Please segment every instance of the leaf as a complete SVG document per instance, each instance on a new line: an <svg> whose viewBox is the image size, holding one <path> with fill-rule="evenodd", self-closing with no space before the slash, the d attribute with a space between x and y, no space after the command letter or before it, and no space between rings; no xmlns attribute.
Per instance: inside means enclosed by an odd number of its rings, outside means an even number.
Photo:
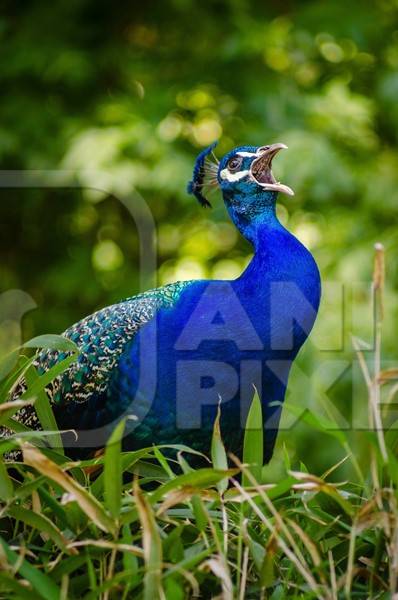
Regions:
<svg viewBox="0 0 398 600"><path fill-rule="evenodd" d="M0 584L2 584L0 588L3 593L7 588L15 592L15 596L12 597L21 600L32 600L32 590L31 586L22 585L19 580L15 579L11 573L0 572ZM5 598L5 596L2 597Z"/></svg>
<svg viewBox="0 0 398 600"><path fill-rule="evenodd" d="M23 375L25 371L35 360L35 356L29 358L22 355L18 357L14 357L14 361L10 368L15 364L15 359L17 359L18 363L16 367L12 371L10 375L6 377L10 369L7 372L7 367L3 367L3 362L5 361L0 362L0 381L2 381L0 388L0 402L2 397L7 398L11 394L13 389L16 385ZM14 352L17 356L18 351Z"/></svg>
<svg viewBox="0 0 398 600"><path fill-rule="evenodd" d="M63 336L51 334L41 335L26 342L2 358L0 362L0 381L2 381L8 374L18 360L20 351L25 348L45 349L56 350L64 352L70 352L76 356L79 354L79 349L73 341ZM25 365L16 368L16 376L13 374L3 383L0 389L2 394L4 392L4 383L12 382L13 383L24 373ZM26 363L32 364L36 358L35 356L27 360L25 356Z"/></svg>
<svg viewBox="0 0 398 600"><path fill-rule="evenodd" d="M187 553L187 557L177 564L172 566L166 571L164 575L164 579L174 575L180 573L184 570L189 571L193 570L194 567L208 556L213 553L214 549L211 545L209 547L202 551L198 553L191 555Z"/></svg>
<svg viewBox="0 0 398 600"><path fill-rule="evenodd" d="M220 470L207 468L198 469L198 470L183 474L176 477L172 480L158 487L153 493L150 498L151 503L156 503L165 495L178 487L189 486L196 488L210 487L215 485L224 478L232 476L238 472L238 469Z"/></svg>
<svg viewBox="0 0 398 600"><path fill-rule="evenodd" d="M121 454L121 469L123 473L133 466L137 462L143 457L147 456L152 454L152 448L144 448L144 449ZM91 492L97 499L101 495L104 485L104 471L100 473L90 487ZM103 464L104 457L99 457L88 461L82 461L81 465L88 466L87 463L94 466Z"/></svg>
<svg viewBox="0 0 398 600"><path fill-rule="evenodd" d="M304 411L300 407L285 401L284 403L284 407L307 424L317 430L333 437L339 441L344 447L346 443L346 435L339 428L337 422L331 420L317 415L308 409Z"/></svg>
<svg viewBox="0 0 398 600"><path fill-rule="evenodd" d="M181 504L185 502L192 497L196 490L194 490L190 487L184 487L173 491L169 493L156 512L156 516L158 517L175 505Z"/></svg>
<svg viewBox="0 0 398 600"><path fill-rule="evenodd" d="M332 485L317 477L306 472L290 471L289 474L297 480L303 483L293 485L293 489L307 491L322 492L334 499L347 514L352 518L355 509L352 506L342 495L336 488L336 484Z"/></svg>
<svg viewBox="0 0 398 600"><path fill-rule="evenodd" d="M73 548L88 546L105 549L113 549L122 552L127 552L135 556L143 557L143 552L140 547L129 544L118 543L106 540L96 540L86 539L70 543L68 547Z"/></svg>
<svg viewBox="0 0 398 600"><path fill-rule="evenodd" d="M33 433L33 431L22 423L18 421L12 417L8 417L4 422L3 424L9 429L14 432L19 433ZM31 403L30 400L29 403Z"/></svg>
<svg viewBox="0 0 398 600"><path fill-rule="evenodd" d="M393 381L398 379L398 368L392 368L384 370L383 370L378 374L377 381L379 383L385 383L389 381Z"/></svg>
<svg viewBox="0 0 398 600"><path fill-rule="evenodd" d="M220 556L220 558L212 558L206 561L205 565L213 572L216 577L220 580L223 592L222 597L223 600L233 600L233 586L227 562L222 560Z"/></svg>
<svg viewBox="0 0 398 600"><path fill-rule="evenodd" d="M122 493L122 471L121 448L121 442L125 427L125 419L122 419L117 425L113 431L106 445L104 460L104 496L105 504L112 516L116 519L120 516Z"/></svg>
<svg viewBox="0 0 398 600"><path fill-rule="evenodd" d="M192 506L196 524L197 528L202 534L206 529L208 522L207 516L204 507L202 500L199 495L194 495L191 499Z"/></svg>
<svg viewBox="0 0 398 600"><path fill-rule="evenodd" d="M25 406L32 405L34 402L30 400L25 401L21 400L13 400L15 401L5 402L0 405L0 425L4 425L12 415Z"/></svg>
<svg viewBox="0 0 398 600"><path fill-rule="evenodd" d="M21 445L23 453L24 462L33 467L42 474L51 479L72 495L83 512L101 529L114 535L116 534L116 526L113 520L109 517L100 503L79 484L67 474L55 463L49 459L42 453L30 444L25 443Z"/></svg>
<svg viewBox="0 0 398 600"><path fill-rule="evenodd" d="M289 518L285 517L286 521L295 532L300 539L310 555L315 567L320 567L321 563L321 559L316 545L306 532L300 527L298 523L293 520Z"/></svg>
<svg viewBox="0 0 398 600"><path fill-rule="evenodd" d="M5 464L1 458L0 460L0 497L3 501L7 501L13 499L14 487L12 481L7 471Z"/></svg>
<svg viewBox="0 0 398 600"><path fill-rule="evenodd" d="M262 408L260 398L256 389L254 395L246 421L243 450L243 463L250 465L250 470L257 482L261 482L261 475L263 463L263 427ZM243 487L251 485L247 477L243 474L242 479Z"/></svg>
<svg viewBox="0 0 398 600"><path fill-rule="evenodd" d="M220 417L221 413L219 404L217 414L214 424L211 446L211 455L213 464L216 469L228 470L228 464L227 457L224 445L221 437L220 424ZM228 478L222 480L217 483L217 487L220 492L221 493L225 492L228 486Z"/></svg>
<svg viewBox="0 0 398 600"><path fill-rule="evenodd" d="M60 581L64 575L68 575L74 572L75 570L80 568L86 561L86 556L82 553L69 557L66 557L59 563L53 568L51 572L53 580Z"/></svg>
<svg viewBox="0 0 398 600"><path fill-rule="evenodd" d="M138 569L138 562L136 556L130 552L123 552L123 566L125 570L129 570L133 573L133 577L137 573ZM133 545L133 539L129 525L124 525L123 528L122 543L126 545Z"/></svg>
<svg viewBox="0 0 398 600"><path fill-rule="evenodd" d="M50 445L63 453L63 445L61 437L58 432L58 426L45 389L36 391L35 396L36 396L35 405L35 410L43 430L52 431L52 435L49 439ZM30 396L32 388L40 378L34 366L32 364L27 370L25 374L25 378L27 385L27 390L24 394L24 396Z"/></svg>
<svg viewBox="0 0 398 600"><path fill-rule="evenodd" d="M46 600L59 600L60 596L60 590L56 584L46 575L36 567L32 565L24 558L10 548L2 537L0 537L0 546L1 546L9 564L17 568L17 570L23 577L29 581L37 594L36 598L43 598Z"/></svg>
<svg viewBox="0 0 398 600"><path fill-rule="evenodd" d="M14 368L18 360L19 352L19 348L4 356L2 356L0 363L0 381L6 378ZM3 392L3 387L4 381L1 388Z"/></svg>
<svg viewBox="0 0 398 600"><path fill-rule="evenodd" d="M267 544L265 556L260 571L260 580L261 586L267 589L274 586L276 581L277 577L275 573L275 568L276 562L275 557L278 547L278 545L274 535L271 536Z"/></svg>
<svg viewBox="0 0 398 600"><path fill-rule="evenodd" d="M266 553L264 547L250 536L247 533L244 537L245 541L249 548L255 566L260 575Z"/></svg>
<svg viewBox="0 0 398 600"><path fill-rule="evenodd" d="M289 455L288 450L285 443L283 443L283 454L285 470L288 471L291 469L291 463Z"/></svg>
<svg viewBox="0 0 398 600"><path fill-rule="evenodd" d="M37 378L33 384L22 394L21 399L25 399L37 396L39 392L45 389L49 383L50 383L71 365L76 359L77 355L75 354L68 357L57 363L52 367Z"/></svg>
<svg viewBox="0 0 398 600"><path fill-rule="evenodd" d="M138 479L134 480L134 495L139 516L143 532L142 539L145 564L146 568L144 578L144 587L143 600L160 600L164 595L162 588L162 545L160 535L152 509L141 490L138 483Z"/></svg>
<svg viewBox="0 0 398 600"><path fill-rule="evenodd" d="M38 336L24 343L20 348L42 348L61 351L66 352L79 353L79 349L73 341L66 337L60 335L50 334L46 334L44 335Z"/></svg>
<svg viewBox="0 0 398 600"><path fill-rule="evenodd" d="M156 446L154 446L153 449L154 456L155 456L160 465L164 470L167 474L170 479L173 479L175 476L166 459L160 449Z"/></svg>
<svg viewBox="0 0 398 600"><path fill-rule="evenodd" d="M63 551L70 552L67 548L68 541L59 529L54 525L50 519L45 516L23 508L19 506L15 506L8 509L7 512L8 516L23 522L33 528L38 530L38 532L45 532ZM75 550L73 553L77 553Z"/></svg>

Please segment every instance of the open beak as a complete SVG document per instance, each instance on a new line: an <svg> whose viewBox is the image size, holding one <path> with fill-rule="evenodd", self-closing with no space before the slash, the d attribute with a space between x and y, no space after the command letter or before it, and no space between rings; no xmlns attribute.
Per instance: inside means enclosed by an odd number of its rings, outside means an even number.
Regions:
<svg viewBox="0 0 398 600"><path fill-rule="evenodd" d="M276 143L269 146L260 147L257 152L258 157L253 160L251 165L250 172L251 177L264 189L284 193L293 197L294 193L293 190L288 186L276 181L271 170L272 162L275 155L282 149L287 149L286 145L282 143Z"/></svg>

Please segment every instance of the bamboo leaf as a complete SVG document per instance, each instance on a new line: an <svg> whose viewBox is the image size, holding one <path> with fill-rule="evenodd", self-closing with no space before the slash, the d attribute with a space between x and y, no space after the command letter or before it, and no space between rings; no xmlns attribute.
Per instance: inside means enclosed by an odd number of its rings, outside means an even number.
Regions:
<svg viewBox="0 0 398 600"><path fill-rule="evenodd" d="M14 487L11 479L8 474L7 469L2 459L0 459L0 497L3 501L7 501L13 499Z"/></svg>
<svg viewBox="0 0 398 600"><path fill-rule="evenodd" d="M250 470L257 482L261 482L261 474L263 463L263 425L262 408L260 398L256 389L254 395L247 418L245 429L243 452L243 463L250 465ZM243 487L250 486L250 483L245 475L242 476Z"/></svg>
<svg viewBox="0 0 398 600"><path fill-rule="evenodd" d="M238 472L238 469L219 470L207 468L201 469L180 475L162 485L156 490L153 493L150 498L152 504L157 502L166 494L179 487L189 486L195 488L200 488L213 486L215 485L224 478L232 476Z"/></svg>
<svg viewBox="0 0 398 600"><path fill-rule="evenodd" d="M219 404L217 414L214 424L211 446L211 455L213 464L216 469L227 470L228 468L228 464L227 457L224 445L222 440L220 428L220 417L221 413ZM220 492L221 493L225 492L228 486L228 478L222 480L217 483L217 487Z"/></svg>
<svg viewBox="0 0 398 600"><path fill-rule="evenodd" d="M291 403L284 401L284 408L288 410L299 418L308 425L317 430L333 437L337 440L344 446L346 442L346 435L339 428L337 422L316 414L307 409L303 412L302 408Z"/></svg>
<svg viewBox="0 0 398 600"><path fill-rule="evenodd" d="M63 445L61 437L57 432L58 428L56 420L53 412L45 389L41 389L36 391L35 409L41 425L44 430L52 431L52 436L48 439L51 446L58 449L63 454ZM34 366L32 364L27 370L25 374L25 379L28 387L24 395L28 397L32 393L32 389L35 384L40 378Z"/></svg>
<svg viewBox="0 0 398 600"><path fill-rule="evenodd" d="M79 353L79 350L77 346L73 341L66 337L60 335L50 334L46 334L35 337L24 343L20 348L42 348L61 351L66 352Z"/></svg>
<svg viewBox="0 0 398 600"><path fill-rule="evenodd" d="M25 399L37 396L39 392L45 389L49 383L50 383L70 366L76 359L77 355L75 354L70 356L57 363L52 367L41 375L37 377L33 384L27 389L21 397L21 399Z"/></svg>
<svg viewBox="0 0 398 600"><path fill-rule="evenodd" d="M70 552L67 548L68 541L58 528L53 523L50 519L45 516L19 506L15 506L7 509L7 514L11 517L23 522L31 527L36 529L40 532L45 532L63 551Z"/></svg>
<svg viewBox="0 0 398 600"><path fill-rule="evenodd" d="M121 441L123 436L125 425L125 419L122 419L117 425L113 431L107 443L104 458L104 494L105 504L112 516L116 519L120 516L122 493L122 470L121 447Z"/></svg>

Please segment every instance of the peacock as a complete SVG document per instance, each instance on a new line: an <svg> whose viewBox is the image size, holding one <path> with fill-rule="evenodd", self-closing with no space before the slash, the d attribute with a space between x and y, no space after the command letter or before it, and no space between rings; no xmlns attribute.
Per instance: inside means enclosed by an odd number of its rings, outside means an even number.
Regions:
<svg viewBox="0 0 398 600"><path fill-rule="evenodd" d="M277 193L293 195L291 188L275 180L271 169L274 156L286 146L280 142L264 146L238 146L218 160L214 153L215 143L198 155L187 191L207 208L210 189L219 188L231 220L242 235L252 244L254 253L251 262L238 278L231 280L195 280L176 282L136 295L92 314L66 330L63 335L78 346L80 353L76 361L46 389L60 430L66 431L63 441L73 455L82 457L103 447L116 423L126 416L125 449L134 450L157 444L184 444L201 453L209 453L216 414L220 411L220 426L226 449L239 456L242 451L245 421L256 387L262 404L265 461L269 461L273 452L290 369L299 350L310 333L319 308L321 285L319 272L313 256L279 221L276 214ZM68 355L66 351L43 350L37 356L36 367L41 374ZM24 407L16 418L32 428L41 428L33 407Z"/></svg>

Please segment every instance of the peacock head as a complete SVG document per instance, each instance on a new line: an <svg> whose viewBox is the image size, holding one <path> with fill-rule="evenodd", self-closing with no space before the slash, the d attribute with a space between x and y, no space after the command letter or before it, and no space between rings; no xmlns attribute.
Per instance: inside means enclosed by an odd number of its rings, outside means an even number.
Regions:
<svg viewBox="0 0 398 600"><path fill-rule="evenodd" d="M271 145L258 147L248 146L237 147L223 157L219 163L217 179L226 200L232 196L247 197L263 195L270 193L274 196L278 191L293 196L292 189L276 180L272 172L272 160L279 151L288 147L284 144L280 143L276 143Z"/></svg>
<svg viewBox="0 0 398 600"><path fill-rule="evenodd" d="M277 181L272 172L272 160L280 150L288 148L285 144L277 143L268 146L239 146L228 153L219 161L215 158L213 151L215 143L201 152L196 161L192 180L188 185L188 192L194 194L203 206L210 206L207 196L212 187L220 187L225 203L234 221L238 219L250 219L274 206L278 191L290 195L294 195L293 189Z"/></svg>

